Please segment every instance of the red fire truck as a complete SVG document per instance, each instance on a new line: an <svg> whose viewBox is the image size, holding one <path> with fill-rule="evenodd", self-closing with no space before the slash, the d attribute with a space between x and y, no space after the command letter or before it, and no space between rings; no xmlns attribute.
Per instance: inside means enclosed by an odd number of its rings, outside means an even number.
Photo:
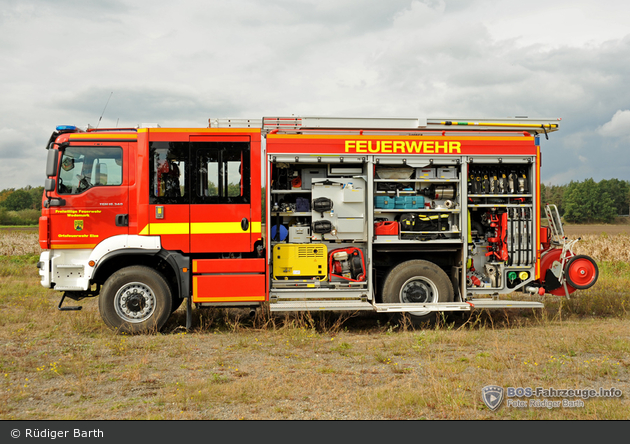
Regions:
<svg viewBox="0 0 630 444"><path fill-rule="evenodd" d="M385 313L408 313L416 325L439 312L468 311L475 308L542 307L537 294L566 295L592 286L598 278L598 267L590 257L573 254L573 242L565 238L556 207L546 206L548 226L540 226L540 138L559 129L559 119L397 119L291 117L256 120L211 119L208 129L164 128L154 125L129 129L83 129L60 125L49 139L45 189L39 235L42 252L38 266L42 286L64 292L58 307L64 311L81 308L63 305L65 297L76 300L100 295L99 308L104 322L113 329L133 333L159 330L185 299L189 328L193 302L198 307L258 307L267 303L271 311L368 310ZM518 301L505 296L516 291L533 295Z"/></svg>

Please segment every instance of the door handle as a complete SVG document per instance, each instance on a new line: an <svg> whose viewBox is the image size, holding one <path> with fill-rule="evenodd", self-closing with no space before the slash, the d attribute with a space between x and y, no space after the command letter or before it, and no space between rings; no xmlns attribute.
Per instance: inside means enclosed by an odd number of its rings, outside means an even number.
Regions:
<svg viewBox="0 0 630 444"><path fill-rule="evenodd" d="M249 222L247 218L243 218L241 222L241 227L243 231L247 231L249 228Z"/></svg>
<svg viewBox="0 0 630 444"><path fill-rule="evenodd" d="M117 214L115 220L115 222L116 226L121 227L126 227L129 225L128 218L128 214Z"/></svg>

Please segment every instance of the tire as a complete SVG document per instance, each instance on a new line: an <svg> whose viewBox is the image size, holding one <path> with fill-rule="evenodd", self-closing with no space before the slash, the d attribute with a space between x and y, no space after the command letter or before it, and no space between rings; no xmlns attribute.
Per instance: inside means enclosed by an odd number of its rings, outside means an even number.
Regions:
<svg viewBox="0 0 630 444"><path fill-rule="evenodd" d="M598 267L594 260L588 256L584 255L577 255L570 258L565 265L565 274L568 284L575 289L583 290L592 287L597 281L599 272Z"/></svg>
<svg viewBox="0 0 630 444"><path fill-rule="evenodd" d="M176 295L174 293L172 299L171 314L175 312L181 305L184 300L184 299L179 297L179 295Z"/></svg>
<svg viewBox="0 0 630 444"><path fill-rule="evenodd" d="M454 298L454 293L452 285L446 273L438 266L430 262L422 260L413 260L401 263L392 269L386 277L383 288L383 302L395 304L417 302L429 303L444 302L452 302ZM436 318L436 312L432 311L408 312L411 317L412 324L417 327Z"/></svg>
<svg viewBox="0 0 630 444"><path fill-rule="evenodd" d="M170 288L164 277L158 272L146 266L129 266L118 271L108 278L103 286L99 300L99 310L104 323L117 332L133 334L139 333L156 332L162 328L171 314L172 300Z"/></svg>

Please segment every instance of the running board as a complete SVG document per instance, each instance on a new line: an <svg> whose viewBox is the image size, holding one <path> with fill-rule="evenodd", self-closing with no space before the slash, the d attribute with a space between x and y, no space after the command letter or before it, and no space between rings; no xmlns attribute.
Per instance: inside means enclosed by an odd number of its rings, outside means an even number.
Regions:
<svg viewBox="0 0 630 444"><path fill-rule="evenodd" d="M368 302L363 302L359 300L339 301L321 301L306 300L298 301L289 301L284 300L274 303L269 303L270 312L299 311L340 310L350 310L354 311L363 310L374 310L374 306Z"/></svg>
<svg viewBox="0 0 630 444"><path fill-rule="evenodd" d="M422 312L471 311L472 309L511 308L544 308L543 304L539 302L529 301L516 301L485 299L472 299L467 302L445 303L431 303L385 304L373 304L369 302L357 300L339 301L329 300L325 301L319 300L308 300L294 301L280 300L274 303L269 303L270 311L274 312L293 311L347 310L357 311L362 310L369 310L381 313Z"/></svg>
<svg viewBox="0 0 630 444"><path fill-rule="evenodd" d="M544 304L540 302L530 301L513 301L505 300L483 299L470 299L468 302L475 308L481 309L482 308L543 308Z"/></svg>
<svg viewBox="0 0 630 444"><path fill-rule="evenodd" d="M401 312L417 312L450 311L471 311L471 306L467 303L406 303L404 304L375 304L374 309L378 312L388 313Z"/></svg>

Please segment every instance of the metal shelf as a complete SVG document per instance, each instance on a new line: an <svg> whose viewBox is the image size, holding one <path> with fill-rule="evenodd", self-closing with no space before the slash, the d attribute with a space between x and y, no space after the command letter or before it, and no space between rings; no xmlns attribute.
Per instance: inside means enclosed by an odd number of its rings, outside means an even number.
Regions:
<svg viewBox="0 0 630 444"><path fill-rule="evenodd" d="M452 243L461 244L462 242L461 238L433 239L424 241L409 239L379 239L379 236L377 236L373 243L376 244L417 244L420 242L424 243L447 244L454 244ZM430 232L433 234L440 233L440 234L449 233L447 232ZM411 232L414 233L421 233L419 232ZM458 233L456 232L449 232L451 233ZM426 231L422 233L427 233Z"/></svg>
<svg viewBox="0 0 630 444"><path fill-rule="evenodd" d="M467 207L490 208L500 207L503 208L515 208L528 207L532 207L533 204L529 203L531 204L468 204Z"/></svg>
<svg viewBox="0 0 630 444"><path fill-rule="evenodd" d="M420 213L424 212L431 213L458 213L461 211L458 209L375 209L374 212L375 214L392 213L401 213L416 212Z"/></svg>
<svg viewBox="0 0 630 444"><path fill-rule="evenodd" d="M312 216L312 212L271 212L270 214L273 216Z"/></svg>
<svg viewBox="0 0 630 444"><path fill-rule="evenodd" d="M297 190L291 189L293 190L271 190L271 194L283 194L302 193L311 193L311 190Z"/></svg>
<svg viewBox="0 0 630 444"><path fill-rule="evenodd" d="M439 182L459 182L459 178L434 178L430 179L428 178L426 179L374 179L374 182L385 182L404 183L408 183Z"/></svg>
<svg viewBox="0 0 630 444"><path fill-rule="evenodd" d="M462 232L460 231L401 231L400 234L416 235L429 234L458 234Z"/></svg>
<svg viewBox="0 0 630 444"><path fill-rule="evenodd" d="M532 197L532 194L468 194L469 199L470 198L521 198Z"/></svg>

